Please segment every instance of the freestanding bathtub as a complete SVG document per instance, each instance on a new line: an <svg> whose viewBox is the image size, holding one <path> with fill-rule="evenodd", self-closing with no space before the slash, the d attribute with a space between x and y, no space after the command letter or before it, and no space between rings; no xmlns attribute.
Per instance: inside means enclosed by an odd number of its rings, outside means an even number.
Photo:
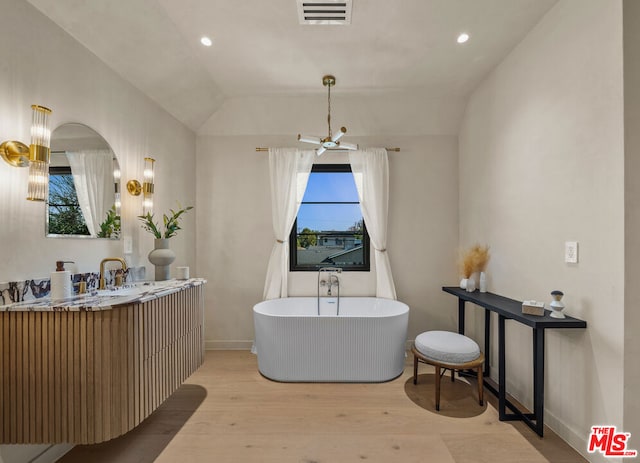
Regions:
<svg viewBox="0 0 640 463"><path fill-rule="evenodd" d="M285 382L385 382L403 374L409 307L402 302L372 297L340 297L339 315L337 315L337 298L321 298L319 316L317 297L296 297L263 301L254 306L255 346L257 351L259 372L269 379Z"/></svg>

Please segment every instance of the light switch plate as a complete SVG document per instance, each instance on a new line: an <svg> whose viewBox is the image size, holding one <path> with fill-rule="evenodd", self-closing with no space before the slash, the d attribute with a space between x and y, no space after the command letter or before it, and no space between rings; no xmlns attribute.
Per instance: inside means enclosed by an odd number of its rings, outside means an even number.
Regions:
<svg viewBox="0 0 640 463"><path fill-rule="evenodd" d="M566 241L565 244L565 263L578 263L578 241Z"/></svg>
<svg viewBox="0 0 640 463"><path fill-rule="evenodd" d="M123 242L124 254L131 254L132 252L133 245L131 236L124 236Z"/></svg>

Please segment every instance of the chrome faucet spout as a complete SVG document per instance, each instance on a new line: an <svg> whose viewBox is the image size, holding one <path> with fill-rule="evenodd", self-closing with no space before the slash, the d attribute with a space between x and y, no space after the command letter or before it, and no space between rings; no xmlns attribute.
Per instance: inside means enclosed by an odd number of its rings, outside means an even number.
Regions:
<svg viewBox="0 0 640 463"><path fill-rule="evenodd" d="M123 258L115 257L109 257L102 260L100 264L100 272L99 289L106 289L105 268L105 264L108 262L119 262L123 271L127 271L127 264Z"/></svg>
<svg viewBox="0 0 640 463"><path fill-rule="evenodd" d="M337 296L338 297L337 304L337 315L339 315L340 294L340 290L339 279L338 274L342 272L342 268L336 267L323 267L318 270L317 300L317 315L320 316L320 286L327 286L327 296L332 296L332 287L335 285L338 291ZM324 273L328 273L328 279L323 280L321 275Z"/></svg>

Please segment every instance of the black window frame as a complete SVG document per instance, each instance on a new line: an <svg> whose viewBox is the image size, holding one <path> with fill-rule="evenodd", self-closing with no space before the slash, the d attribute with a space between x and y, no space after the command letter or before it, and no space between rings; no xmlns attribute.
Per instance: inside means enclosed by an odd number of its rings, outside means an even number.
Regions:
<svg viewBox="0 0 640 463"><path fill-rule="evenodd" d="M289 246L290 254L289 258L290 266L289 270L293 272L305 272L303 271L317 272L321 267L331 266L331 264L322 263L314 264L298 264L297 259L297 240L298 236L297 229L297 218L296 216L289 238ZM343 271L348 272L354 271L357 272L370 272L370 240L366 225L363 217L363 230L362 234L363 256L363 263L360 265L354 265L347 267L343 267ZM310 173L352 173L350 164L314 164ZM360 202L353 202L349 201L339 202L303 202L300 204L360 204Z"/></svg>

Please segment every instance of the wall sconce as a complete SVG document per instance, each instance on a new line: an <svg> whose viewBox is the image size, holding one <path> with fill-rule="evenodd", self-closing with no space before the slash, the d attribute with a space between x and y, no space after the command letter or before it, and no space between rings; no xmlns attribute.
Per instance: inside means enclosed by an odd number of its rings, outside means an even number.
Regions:
<svg viewBox="0 0 640 463"><path fill-rule="evenodd" d="M144 158L145 165L144 166L143 181L142 185L138 180L129 180L127 183L127 191L134 196L139 196L142 192L143 196L143 215L153 212L154 175L154 167L155 159L148 157Z"/></svg>
<svg viewBox="0 0 640 463"><path fill-rule="evenodd" d="M51 131L49 125L49 117L51 110L45 107L37 105L31 105L33 112L31 130L31 143L29 147L18 141L5 141L0 146L0 154L5 161L15 167L24 167L29 166L28 200L37 201L43 201L47 200L48 185Z"/></svg>
<svg viewBox="0 0 640 463"><path fill-rule="evenodd" d="M121 172L116 158L113 159L114 168L113 172L114 186L115 195L114 199L114 203L116 215L120 216L121 208L121 197L120 188Z"/></svg>

